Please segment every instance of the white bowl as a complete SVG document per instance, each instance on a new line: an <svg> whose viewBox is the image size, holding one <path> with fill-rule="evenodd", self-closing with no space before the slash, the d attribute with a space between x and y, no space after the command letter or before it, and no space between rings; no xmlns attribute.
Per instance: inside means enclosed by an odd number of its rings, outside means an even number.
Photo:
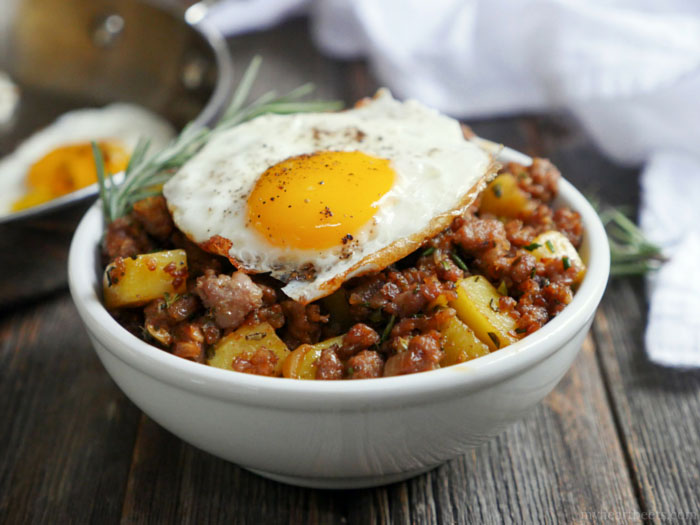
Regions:
<svg viewBox="0 0 700 525"><path fill-rule="evenodd" d="M405 376L355 381L306 381L241 374L187 361L147 344L120 326L102 306L98 243L103 233L101 211L97 204L88 211L75 233L69 256L69 279L71 294L93 344L106 370L129 398L151 418L188 443L269 478L297 485L325 488L355 488L391 483L422 473L487 441L524 415L555 387L574 359L586 335L606 285L609 272L609 249L603 226L587 200L568 182L562 179L557 205L566 204L581 214L585 231L582 252L589 269L571 304L539 331L512 345L475 360L438 370ZM503 161L529 162L530 158L506 148L499 155Z"/></svg>

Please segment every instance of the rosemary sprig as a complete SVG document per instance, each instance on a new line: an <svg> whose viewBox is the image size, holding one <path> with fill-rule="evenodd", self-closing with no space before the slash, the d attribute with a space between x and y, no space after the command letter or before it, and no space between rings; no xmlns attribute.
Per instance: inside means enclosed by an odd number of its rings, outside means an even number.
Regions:
<svg viewBox="0 0 700 525"><path fill-rule="evenodd" d="M135 148L122 180L118 182L105 174L104 163L101 152L94 142L93 149L98 178L99 194L102 201L105 222L109 223L129 212L133 203L146 197L160 194L162 185L172 176L174 172L193 156L214 136L237 125L267 113L287 114L292 113L330 111L342 108L342 103L335 101L300 101L299 99L313 91L314 87L311 83L303 85L282 96L277 96L275 91L267 92L252 103L245 105L263 59L256 56L249 65L237 87L231 103L221 119L213 128L196 128L190 124L186 126L175 140L160 152L148 155L149 141L145 140L140 141Z"/></svg>
<svg viewBox="0 0 700 525"><path fill-rule="evenodd" d="M627 217L621 209L613 207L601 208L600 204L591 198L591 201L598 212L601 220L607 231L611 256L611 276L630 276L643 275L651 271L657 270L667 259L663 254L660 247L649 241L635 223Z"/></svg>

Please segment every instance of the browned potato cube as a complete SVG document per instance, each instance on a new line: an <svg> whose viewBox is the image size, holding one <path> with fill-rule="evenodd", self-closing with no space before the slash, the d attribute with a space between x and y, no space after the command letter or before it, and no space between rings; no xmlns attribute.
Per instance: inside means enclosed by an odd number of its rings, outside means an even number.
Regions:
<svg viewBox="0 0 700 525"><path fill-rule="evenodd" d="M493 351L508 345L517 340L515 336L516 321L508 314L499 310L499 300L501 295L484 276L469 276L459 281L457 287L458 298L451 302L450 306L455 309L460 320L472 329L478 338L487 345Z"/></svg>
<svg viewBox="0 0 700 525"><path fill-rule="evenodd" d="M177 294L186 292L187 266L187 258L184 250L170 250L155 253L140 255L133 258L118 258L107 266L104 273L103 280L104 303L107 308L116 308L141 306L166 294Z"/></svg>
<svg viewBox="0 0 700 525"><path fill-rule="evenodd" d="M440 363L441 367L449 366L476 358L490 353L487 345L479 340L473 331L466 325L456 317L452 317L441 330L442 338L442 344L445 354Z"/></svg>
<svg viewBox="0 0 700 525"><path fill-rule="evenodd" d="M285 344L276 334L273 328L266 321L257 325L244 325L220 340L213 348L213 356L208 360L208 364L215 367L232 370L234 359L239 358L250 360L259 349L266 349L274 353L277 360L272 375L281 376L284 362L291 353Z"/></svg>
<svg viewBox="0 0 700 525"><path fill-rule="evenodd" d="M318 343L314 345L303 344L296 348L289 356L284 364L283 373L284 377L298 379L307 379L311 380L316 378L316 371L318 367L317 361L323 350L334 345L342 345L343 336L338 336Z"/></svg>
<svg viewBox="0 0 700 525"><path fill-rule="evenodd" d="M558 231L553 230L542 233L534 239L533 244L538 246L530 252L539 260L556 258L561 259L564 267L574 266L578 271L575 278L575 283L579 284L585 275L586 267L574 246L571 243L568 238Z"/></svg>
<svg viewBox="0 0 700 525"><path fill-rule="evenodd" d="M482 194L480 207L479 208L480 212L487 213L501 217L516 218L529 216L536 206L527 193L520 189L515 176L509 173L505 173L496 177L486 188Z"/></svg>

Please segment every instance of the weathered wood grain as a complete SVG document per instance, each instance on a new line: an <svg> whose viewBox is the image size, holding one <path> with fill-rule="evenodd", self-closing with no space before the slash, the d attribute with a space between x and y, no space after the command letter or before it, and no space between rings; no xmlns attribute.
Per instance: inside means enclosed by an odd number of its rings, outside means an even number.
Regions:
<svg viewBox="0 0 700 525"><path fill-rule="evenodd" d="M646 306L641 284L628 281L614 281L610 285L595 324L595 337L600 349L600 357L613 404L614 411L633 470L634 481L641 498L642 508L653 521L699 523L700 519L700 371L682 371L661 367L649 362L644 352L643 340Z"/></svg>
<svg viewBox="0 0 700 525"><path fill-rule="evenodd" d="M139 412L118 390L103 370L87 339L69 297L63 294L40 305L20 311L0 321L0 472L0 523L85 523L95 519L103 523L116 522L120 514Z"/></svg>

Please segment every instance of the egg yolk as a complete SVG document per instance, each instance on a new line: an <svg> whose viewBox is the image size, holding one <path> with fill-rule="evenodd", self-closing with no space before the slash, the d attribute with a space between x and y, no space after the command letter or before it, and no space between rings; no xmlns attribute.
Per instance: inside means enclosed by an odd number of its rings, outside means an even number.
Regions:
<svg viewBox="0 0 700 525"><path fill-rule="evenodd" d="M376 214L380 198L392 188L396 175L388 160L370 156L358 151L342 152L325 151L289 158L267 169L259 178L247 201L247 222L271 244L280 247L303 249L326 249L348 243Z"/></svg>
<svg viewBox="0 0 700 525"><path fill-rule="evenodd" d="M90 185L97 181L97 176L91 144L86 143L60 147L51 151L32 165L26 177L27 193L22 197L13 203L12 210L18 211L35 206ZM111 174L119 172L125 169L128 163L129 155L125 149L118 144L110 142L100 142L98 146L104 159L105 171Z"/></svg>

